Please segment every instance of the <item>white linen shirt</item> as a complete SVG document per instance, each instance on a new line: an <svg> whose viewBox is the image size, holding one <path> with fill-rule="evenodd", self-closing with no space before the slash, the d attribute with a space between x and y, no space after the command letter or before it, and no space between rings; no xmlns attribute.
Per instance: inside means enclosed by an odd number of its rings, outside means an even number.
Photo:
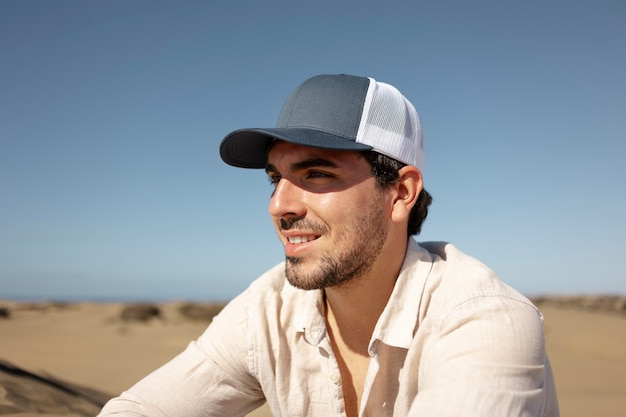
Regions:
<svg viewBox="0 0 626 417"><path fill-rule="evenodd" d="M403 266L389 300L374 330L369 347L370 361L360 408L360 416L469 417L503 416L556 417L559 413L553 377L545 349L542 315L529 300L500 281L492 271L475 259L464 254L450 244L433 242L418 244L411 237ZM202 335L175 358L108 403L99 415L157 416L243 416L267 401L274 416L345 416L341 375L326 329L323 292L298 290L286 282L283 264L279 264L253 282L247 290L231 301L213 321Z"/></svg>

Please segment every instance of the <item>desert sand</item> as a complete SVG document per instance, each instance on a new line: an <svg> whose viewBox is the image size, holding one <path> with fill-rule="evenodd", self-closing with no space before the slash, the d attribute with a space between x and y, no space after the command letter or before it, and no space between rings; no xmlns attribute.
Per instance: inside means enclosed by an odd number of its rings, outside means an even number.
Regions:
<svg viewBox="0 0 626 417"><path fill-rule="evenodd" d="M207 326L210 314L203 310L180 310L185 303L171 302L155 305L157 310L144 316L130 314L125 303L29 303L6 300L0 302L0 359L22 369L44 377L56 378L79 386L103 392L111 396L120 392L177 354L192 340L198 337ZM597 296L592 301L544 298L536 300L544 315L547 345L557 383L561 413L565 417L612 417L623 416L626 409L626 312L622 298L599 302ZM254 413L255 416L270 416L265 407ZM2 411L2 381L0 378L0 414L12 415ZM604 308L605 304L618 308Z"/></svg>

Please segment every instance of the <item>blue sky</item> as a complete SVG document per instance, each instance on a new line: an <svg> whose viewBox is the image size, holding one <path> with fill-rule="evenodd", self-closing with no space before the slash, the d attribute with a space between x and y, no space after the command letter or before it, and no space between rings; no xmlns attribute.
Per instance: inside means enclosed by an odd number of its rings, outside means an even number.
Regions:
<svg viewBox="0 0 626 417"><path fill-rule="evenodd" d="M75 299L227 299L238 293L260 274L284 258L266 211L271 188L262 171L226 167L217 154L222 136L239 127L273 127L284 98L302 80L319 73L345 73L368 76L395 85L414 103L421 117L426 144L425 186L435 198L420 240L446 240L490 265L505 281L528 295L563 293L626 293L626 276L623 269L626 202L624 181L626 172L626 4L620 1L509 1L303 2L111 0L107 1L56 1L2 0L0 8L0 297Z"/></svg>

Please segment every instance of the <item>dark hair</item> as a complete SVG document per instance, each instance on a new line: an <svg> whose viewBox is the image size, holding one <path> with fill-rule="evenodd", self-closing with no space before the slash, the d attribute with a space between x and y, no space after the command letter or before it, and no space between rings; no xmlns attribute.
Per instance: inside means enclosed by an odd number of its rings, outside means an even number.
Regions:
<svg viewBox="0 0 626 417"><path fill-rule="evenodd" d="M399 170L407 165L390 157L386 156L374 151L365 151L361 152L372 167L372 171L378 185L383 188L396 183L399 179ZM432 196L424 189L422 189L415 205L412 209L409 218L407 233L408 236L417 235L421 232L421 227L428 214L428 208L432 202Z"/></svg>

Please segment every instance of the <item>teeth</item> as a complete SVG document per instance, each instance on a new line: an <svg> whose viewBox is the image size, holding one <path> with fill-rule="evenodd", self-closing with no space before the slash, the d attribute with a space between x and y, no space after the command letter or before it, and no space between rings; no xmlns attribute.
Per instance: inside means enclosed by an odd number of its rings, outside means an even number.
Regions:
<svg viewBox="0 0 626 417"><path fill-rule="evenodd" d="M288 241L293 244L297 244L304 243L311 241L315 239L314 237L304 236L297 236L293 237L288 237Z"/></svg>

